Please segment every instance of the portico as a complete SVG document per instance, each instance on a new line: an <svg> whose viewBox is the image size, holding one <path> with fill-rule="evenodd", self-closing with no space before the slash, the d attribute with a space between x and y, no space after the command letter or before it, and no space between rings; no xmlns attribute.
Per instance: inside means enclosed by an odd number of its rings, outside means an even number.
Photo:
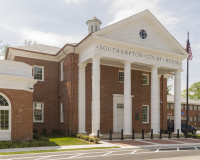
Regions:
<svg viewBox="0 0 200 160"><path fill-rule="evenodd" d="M182 62L187 56L185 51L176 41L172 41L173 37L165 30L163 30L163 26L157 23L153 25L147 25L148 21L153 18L149 12L143 15L144 20L140 20L141 17L130 17L122 22L118 22L118 25L114 25L98 31L92 34L87 41L80 44L79 49L79 103L78 120L79 124L78 131L80 133L86 133L86 98L87 93L85 88L87 76L85 76L87 64L91 64L92 78L91 121L91 133L87 133L93 136L97 136L97 130L101 131L102 125L108 125L110 129L114 132L119 132L118 119L116 118L121 117L120 126L124 131L124 135L131 135L134 127L149 125L149 133L151 128L155 134L158 134L162 128L160 119L162 118L160 108L161 110L160 87L161 85L160 78L169 76L169 74L175 74L175 133L179 129L181 132L181 80ZM123 85L123 91L117 92L119 91L113 89L112 94L108 89L108 93L104 93L101 89L101 85L104 85L105 76L102 74L107 74L101 69L109 67L118 68L122 68L124 75L124 81L118 85ZM132 44L128 38L129 34L123 30L127 27L132 27L134 33L135 31L134 26L139 24L137 23L141 23L143 27L147 32L151 30L146 39L142 39L137 28L138 33L134 36L139 42L132 40ZM146 72L149 78L148 85L147 87L140 85L141 87L137 89L138 86L132 82L142 83L142 72ZM101 113L106 111L109 107L110 121L106 123L106 121ZM115 101L119 97L123 115L118 113L117 107ZM109 105L105 102L107 99L104 95L112 96L112 109L110 109L110 100ZM157 40L151 38L152 35L161 41L157 48L153 45ZM143 97L140 92L145 93L149 88L149 96ZM141 72L136 78L136 74L131 75L136 72ZM104 110L102 104L106 104L107 108ZM112 72L109 72L108 76L112 76ZM141 119L145 119L146 121L142 123ZM161 35L155 35L159 32ZM166 39L170 39L171 41L166 41ZM128 40L124 39L126 36ZM141 77L140 81L138 77ZM113 83L109 81L108 83Z"/></svg>

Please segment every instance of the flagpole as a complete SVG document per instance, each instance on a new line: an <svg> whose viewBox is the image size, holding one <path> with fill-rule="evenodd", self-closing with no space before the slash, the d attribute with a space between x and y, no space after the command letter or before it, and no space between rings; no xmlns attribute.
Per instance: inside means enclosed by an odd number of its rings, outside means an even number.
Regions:
<svg viewBox="0 0 200 160"><path fill-rule="evenodd" d="M188 84L189 78L188 80L189 74L189 57L188 55L187 62L187 82L186 86L187 90L187 100L186 98L187 104L187 114L186 127L186 134L185 138L189 137L188 136ZM187 52L189 55L189 47L187 44ZM188 40L186 41L189 41L189 30L188 33Z"/></svg>

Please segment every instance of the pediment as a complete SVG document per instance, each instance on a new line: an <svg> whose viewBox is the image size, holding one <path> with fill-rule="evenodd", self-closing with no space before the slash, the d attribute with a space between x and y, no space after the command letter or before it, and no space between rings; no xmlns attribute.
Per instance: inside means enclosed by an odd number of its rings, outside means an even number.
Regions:
<svg viewBox="0 0 200 160"><path fill-rule="evenodd" d="M107 27L95 33L96 36L103 37L109 39L125 42L138 45L169 52L176 54L188 56L184 49L176 40L158 21L148 10L145 11L140 13L136 15L130 17L114 24ZM148 36L144 39L141 38L140 33L141 30L145 30Z"/></svg>

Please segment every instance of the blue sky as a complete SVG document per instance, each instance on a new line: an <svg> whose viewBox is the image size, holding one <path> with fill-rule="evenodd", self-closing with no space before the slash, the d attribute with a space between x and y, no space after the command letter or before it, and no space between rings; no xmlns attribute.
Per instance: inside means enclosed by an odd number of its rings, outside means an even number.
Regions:
<svg viewBox="0 0 200 160"><path fill-rule="evenodd" d="M3 44L9 43L12 46L19 46L23 45L24 39L34 40L38 43L60 47L67 43L78 42L88 34L86 22L89 19L94 15L102 21L101 28L125 18L129 17L146 9L149 9L154 15L166 28L180 43L184 48L186 44L187 34L188 29L190 32L190 41L194 59L190 63L190 84L200 81L200 68L200 33L199 29L200 23L200 1L196 0L189 1L187 0L116 0L43 0L36 0L32 1L28 0L0 0L0 36ZM182 91L186 85L186 59L183 64L184 73L182 71ZM169 84L173 84L173 81L169 81Z"/></svg>

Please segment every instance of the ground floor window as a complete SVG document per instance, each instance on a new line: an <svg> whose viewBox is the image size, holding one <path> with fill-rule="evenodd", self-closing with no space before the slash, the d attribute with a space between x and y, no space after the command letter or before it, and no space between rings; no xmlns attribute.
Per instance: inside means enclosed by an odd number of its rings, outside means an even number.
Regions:
<svg viewBox="0 0 200 160"><path fill-rule="evenodd" d="M147 105L143 105L142 108L143 112L142 110L142 117L143 123L149 123L149 106Z"/></svg>
<svg viewBox="0 0 200 160"><path fill-rule="evenodd" d="M189 122L193 122L193 117L189 117Z"/></svg>
<svg viewBox="0 0 200 160"><path fill-rule="evenodd" d="M60 121L61 123L64 122L64 114L63 107L63 103L61 103L60 106Z"/></svg>
<svg viewBox="0 0 200 160"><path fill-rule="evenodd" d="M9 110L0 110L0 130L9 130Z"/></svg>
<svg viewBox="0 0 200 160"><path fill-rule="evenodd" d="M197 117L194 117L194 122L197 122Z"/></svg>
<svg viewBox="0 0 200 160"><path fill-rule="evenodd" d="M33 122L44 122L44 114L43 116L44 107L43 103L34 102L33 105Z"/></svg>

